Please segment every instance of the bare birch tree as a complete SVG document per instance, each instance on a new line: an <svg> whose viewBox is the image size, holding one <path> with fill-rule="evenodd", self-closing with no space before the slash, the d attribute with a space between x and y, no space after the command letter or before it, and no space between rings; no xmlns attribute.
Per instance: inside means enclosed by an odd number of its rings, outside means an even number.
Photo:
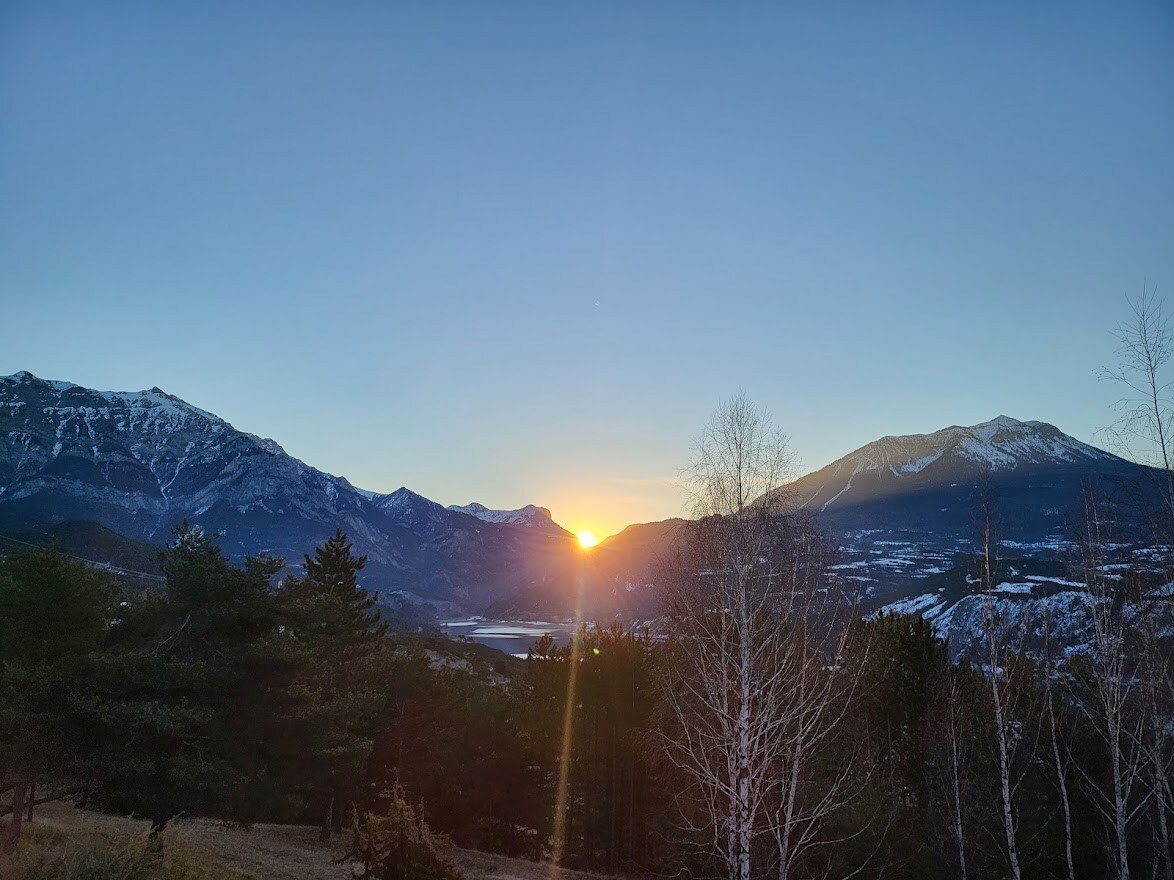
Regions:
<svg viewBox="0 0 1174 880"><path fill-rule="evenodd" d="M1174 852L1171 827L1174 808L1174 691L1174 628L1170 627L1169 601L1174 589L1169 572L1163 569L1158 587L1141 586L1136 603L1136 612L1131 627L1135 637L1137 662L1135 674L1138 679L1140 708L1145 726L1142 744L1145 753L1146 777L1152 809L1150 815L1155 856L1152 876L1174 880Z"/></svg>
<svg viewBox="0 0 1174 880"><path fill-rule="evenodd" d="M1163 500L1160 513L1164 522L1157 531L1168 541L1171 533L1169 526L1174 522L1174 399L1171 395L1174 383L1165 373L1174 350L1174 331L1162 300L1157 298L1156 289L1145 283L1137 299L1126 299L1132 316L1115 328L1114 335L1118 342L1116 365L1099 370L1100 378L1114 382L1123 389L1124 395L1115 404L1120 418L1105 432L1119 453L1130 459L1157 469L1159 487Z"/></svg>
<svg viewBox="0 0 1174 880"><path fill-rule="evenodd" d="M1147 593L1143 585L1132 602L1104 572L1107 525L1102 500L1089 490L1084 501L1086 528L1081 541L1097 637L1097 688L1113 777L1113 824L1118 845L1117 864L1122 877L1128 877L1127 825L1148 798L1154 807L1155 843L1167 880L1174 878L1174 861L1170 842L1171 746L1174 706L1165 697L1170 690L1170 640L1160 635L1173 617L1168 587ZM1144 283L1137 299L1127 299L1131 317L1116 327L1117 364L1100 371L1101 378L1115 382L1125 392L1116 405L1120 417L1106 432L1121 455L1148 467L1139 470L1157 489L1162 502L1145 509L1163 584L1170 584L1174 568L1174 378L1168 374L1174 350L1174 327L1156 288ZM1148 778L1135 806L1129 800L1142 754L1148 755ZM1144 704L1126 713L1132 699Z"/></svg>
<svg viewBox="0 0 1174 880"><path fill-rule="evenodd" d="M1091 720L1105 748L1110 772L1108 792L1094 784L1094 801L1105 817L1113 833L1113 862L1119 880L1129 880L1129 828L1149 797L1144 791L1145 754L1142 745L1144 730L1144 714L1135 710L1135 692L1139 682L1136 665L1129 651L1127 602L1117 580L1107 574L1110 523L1103 500L1092 486L1086 486L1083 499L1084 529L1078 541L1093 627L1093 650L1091 660Z"/></svg>
<svg viewBox="0 0 1174 880"><path fill-rule="evenodd" d="M980 486L978 502L980 507L982 547L983 551L981 578L983 593L982 606L990 685L998 760L1002 819L1010 876L1015 880L1021 880L1021 871L1016 835L1016 822L1012 794L1011 763L1018 738L1014 734L1007 704L1006 689L1009 678L1009 650L1006 642L1007 628L998 611L993 574L993 565L997 551L996 538L995 495L991 484Z"/></svg>
<svg viewBox="0 0 1174 880"><path fill-rule="evenodd" d="M829 545L805 517L791 513L779 488L792 476L786 439L743 394L721 404L697 441L690 478L696 518L669 584L674 656L667 669L666 702L676 728L668 744L671 758L693 783L702 806L702 822L730 880L747 880L762 873L760 837L774 841L780 880L792 877L794 860L811 844L821 818L837 805L840 779L815 796L806 796L809 753L823 744L841 715L832 703L838 687L813 641L809 599L823 584Z"/></svg>
<svg viewBox="0 0 1174 880"><path fill-rule="evenodd" d="M950 811L950 836L956 846L960 880L969 880L966 855L966 828L964 823L965 811L963 805L964 792L966 788L965 779L964 735L965 713L960 677L956 674L950 676L946 702L945 736L947 749L948 802Z"/></svg>
<svg viewBox="0 0 1174 880"><path fill-rule="evenodd" d="M1068 783L1069 756L1066 748L1062 748L1056 709L1060 696L1057 692L1055 679L1063 674L1053 649L1050 614L1045 602L1043 616L1043 645L1042 668L1043 685L1047 716L1046 723L1048 728L1052 767L1056 777L1057 789L1061 802L1064 834L1066 875L1069 880L1075 880L1075 866L1073 854L1073 837L1072 814Z"/></svg>

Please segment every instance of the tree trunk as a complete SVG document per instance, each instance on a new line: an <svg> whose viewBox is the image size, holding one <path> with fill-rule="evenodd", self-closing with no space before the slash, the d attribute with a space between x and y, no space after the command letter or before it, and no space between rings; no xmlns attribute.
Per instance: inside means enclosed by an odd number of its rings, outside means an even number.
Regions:
<svg viewBox="0 0 1174 880"><path fill-rule="evenodd" d="M965 846L961 792L961 772L957 738L958 735L953 726L953 719L951 719L950 737L951 757L951 779L953 792L954 824L954 835L957 843L960 875L960 880L968 880ZM955 707L951 705L951 713L955 712Z"/></svg>
<svg viewBox="0 0 1174 880"><path fill-rule="evenodd" d="M803 756L804 741L803 721L801 717L795 729L793 742L794 750L790 770L788 791L786 796L782 835L779 839L779 863L778 876L779 880L790 880L793 864L792 842L791 834L795 824L795 807ZM806 679L806 663L800 667L799 680L799 703L804 702Z"/></svg>
<svg viewBox="0 0 1174 880"><path fill-rule="evenodd" d="M1162 788L1165 784L1164 779L1158 778L1157 783L1158 788L1157 795L1157 806L1159 821L1159 842L1167 880L1174 880L1174 863L1172 865L1168 814L1165 797L1166 793Z"/></svg>
<svg viewBox="0 0 1174 880"><path fill-rule="evenodd" d="M20 837L26 808L26 798L30 784L29 778L22 776L18 781L13 791L11 818L8 824L0 835L0 853L7 854L14 852Z"/></svg>
<svg viewBox="0 0 1174 880"><path fill-rule="evenodd" d="M349 808L352 804L349 790L338 784L334 790L332 811L332 829L334 833L341 833L343 823L347 818L349 812Z"/></svg>
<svg viewBox="0 0 1174 880"><path fill-rule="evenodd" d="M1010 770L1006 731L1001 696L999 689L997 669L992 669L990 674L992 689L999 758L1000 780L1003 820L1008 850L1009 866L1013 880L1020 880L1021 875L1016 843L1010 780Z"/></svg>
<svg viewBox="0 0 1174 880"><path fill-rule="evenodd" d="M331 836L334 804L334 790L332 786L321 824L318 839L320 843L324 843L329 842Z"/></svg>
<svg viewBox="0 0 1174 880"><path fill-rule="evenodd" d="M1112 773L1114 800L1114 826L1116 834L1118 872L1119 880L1129 880L1130 876L1128 860L1126 797L1121 760L1121 739L1120 726L1116 718L1110 718L1110 759Z"/></svg>
<svg viewBox="0 0 1174 880"><path fill-rule="evenodd" d="M36 785L35 778L30 778L29 791L26 816L24 821L31 823L33 820L33 808L36 802Z"/></svg>
<svg viewBox="0 0 1174 880"><path fill-rule="evenodd" d="M1010 765L1006 726L999 680L1000 669L1004 658L998 643L999 637L996 633L996 620L992 565L991 557L994 546L992 501L988 498L983 498L984 528L983 532L985 609L990 665L989 675L991 684L994 716L997 736L1003 821L1006 839L1009 865L1013 880L1020 880L1021 874L1015 838L1015 830L1010 779Z"/></svg>
<svg viewBox="0 0 1174 880"><path fill-rule="evenodd" d="M739 610L740 622L740 705L738 730L739 738L739 771L738 788L739 812L740 880L750 880L754 818L751 811L751 776L752 770L751 749L751 737L753 693L753 685L755 678L750 645L751 622L747 602L746 589L744 584L740 592L741 606Z"/></svg>
<svg viewBox="0 0 1174 880"><path fill-rule="evenodd" d="M1063 811L1065 838L1065 850L1067 873L1068 880L1075 880L1075 875L1072 844L1072 835L1071 812L1064 764L1062 760L1057 734L1055 713L1052 701L1052 695L1049 687L1046 694L1048 702L1052 750L1054 763Z"/></svg>

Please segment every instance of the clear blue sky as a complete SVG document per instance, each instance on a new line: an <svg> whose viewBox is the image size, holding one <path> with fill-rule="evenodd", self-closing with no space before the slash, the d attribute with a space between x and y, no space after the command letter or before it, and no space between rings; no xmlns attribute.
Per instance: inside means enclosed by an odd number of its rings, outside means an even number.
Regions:
<svg viewBox="0 0 1174 880"><path fill-rule="evenodd" d="M38 3L0 3L0 367L117 391L158 385L363 487L387 491L404 484L445 503L546 504L565 525L609 530L681 512L671 480L689 457L689 440L720 398L741 388L772 410L810 470L878 436L978 422L999 414L1050 421L1086 441L1112 419L1113 392L1092 374L1113 355L1109 331L1145 278L1174 294L1174 8L1168 3L346 3Z"/></svg>

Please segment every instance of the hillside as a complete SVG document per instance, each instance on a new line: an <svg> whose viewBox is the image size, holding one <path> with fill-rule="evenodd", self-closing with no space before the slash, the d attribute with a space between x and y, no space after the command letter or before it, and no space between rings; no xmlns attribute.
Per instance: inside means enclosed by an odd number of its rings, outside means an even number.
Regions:
<svg viewBox="0 0 1174 880"><path fill-rule="evenodd" d="M171 863L191 869L198 868L207 880L352 880L354 868L344 859L346 834L333 845L318 844L316 827L305 826L256 824L248 828L232 827L213 820L179 818L164 835L164 849ZM128 853L145 848L149 824L144 820L105 815L60 802L39 807L21 851L10 862L0 855L0 876L17 880L36 880L35 859L45 855L79 853L100 848ZM551 870L550 865L449 846L445 855L473 880L548 880ZM558 875L569 880L600 880L605 875L562 869Z"/></svg>

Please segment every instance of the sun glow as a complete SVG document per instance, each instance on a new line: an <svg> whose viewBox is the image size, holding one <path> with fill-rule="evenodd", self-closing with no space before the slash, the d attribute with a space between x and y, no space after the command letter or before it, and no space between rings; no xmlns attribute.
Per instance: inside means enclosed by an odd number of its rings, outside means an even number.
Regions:
<svg viewBox="0 0 1174 880"><path fill-rule="evenodd" d="M589 530L582 530L577 533L577 537L582 548L589 549L597 545L599 541L593 532Z"/></svg>

